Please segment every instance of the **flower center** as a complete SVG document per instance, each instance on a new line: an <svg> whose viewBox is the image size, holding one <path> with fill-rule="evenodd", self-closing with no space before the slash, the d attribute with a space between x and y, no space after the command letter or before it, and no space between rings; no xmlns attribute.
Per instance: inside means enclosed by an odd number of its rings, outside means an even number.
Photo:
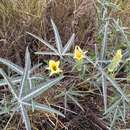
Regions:
<svg viewBox="0 0 130 130"><path fill-rule="evenodd" d="M79 59L82 55L80 52L77 52L77 56Z"/></svg>
<svg viewBox="0 0 130 130"><path fill-rule="evenodd" d="M57 69L56 65L53 65L52 67L53 71L56 71Z"/></svg>

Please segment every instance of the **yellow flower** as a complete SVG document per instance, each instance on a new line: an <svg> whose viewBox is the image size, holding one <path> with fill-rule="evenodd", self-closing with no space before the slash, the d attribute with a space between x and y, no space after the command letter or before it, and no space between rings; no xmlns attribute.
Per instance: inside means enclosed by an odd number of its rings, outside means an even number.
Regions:
<svg viewBox="0 0 130 130"><path fill-rule="evenodd" d="M57 74L63 71L59 68L60 62L61 61L57 61L51 60L49 62L49 67L48 68L50 71L50 76L54 74Z"/></svg>
<svg viewBox="0 0 130 130"><path fill-rule="evenodd" d="M112 61L108 66L108 71L111 72L115 71L117 68L123 56L122 53L121 49L117 50L117 51L114 57L113 57Z"/></svg>
<svg viewBox="0 0 130 130"><path fill-rule="evenodd" d="M122 59L122 52L120 48L118 51L117 49L117 51L114 58L119 61Z"/></svg>
<svg viewBox="0 0 130 130"><path fill-rule="evenodd" d="M79 61L83 59L84 57L85 59L85 53L87 52L83 52L83 51L79 46L75 46L74 55L74 59L75 59Z"/></svg>

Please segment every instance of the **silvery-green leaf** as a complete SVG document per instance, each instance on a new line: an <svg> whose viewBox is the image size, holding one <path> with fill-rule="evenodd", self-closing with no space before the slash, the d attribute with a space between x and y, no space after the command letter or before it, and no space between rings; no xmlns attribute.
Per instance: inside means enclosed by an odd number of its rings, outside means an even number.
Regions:
<svg viewBox="0 0 130 130"><path fill-rule="evenodd" d="M31 63L30 54L27 46L26 50L25 59L25 67L24 72L20 86L20 90L19 97L23 96L22 95L25 83L27 81L30 68L31 68Z"/></svg>
<svg viewBox="0 0 130 130"><path fill-rule="evenodd" d="M1 62L6 65L13 70L19 74L22 75L24 71L23 68L22 68L19 66L5 59L1 58L0 57L0 62Z"/></svg>
<svg viewBox="0 0 130 130"><path fill-rule="evenodd" d="M37 88L37 89L30 92L29 94L22 98L22 100L31 100L29 99L34 98L38 96L49 89L53 86L57 84L62 78L63 80L63 76L56 78L43 84L42 84L38 87Z"/></svg>
<svg viewBox="0 0 130 130"><path fill-rule="evenodd" d="M64 105L65 109L64 113L66 114L67 108L67 95L65 91L64 100Z"/></svg>
<svg viewBox="0 0 130 130"><path fill-rule="evenodd" d="M19 76L15 78L10 78L10 82L14 84L16 83L20 83L22 78L22 76ZM43 80L44 78L40 76L31 76L30 79L33 80ZM1 79L0 82L0 86L8 85L5 79Z"/></svg>
<svg viewBox="0 0 130 130"><path fill-rule="evenodd" d="M112 112L119 104L122 99L121 97L119 100L118 100L109 107L104 114L107 114Z"/></svg>
<svg viewBox="0 0 130 130"><path fill-rule="evenodd" d="M127 96L119 86L116 82L117 81L115 81L111 78L104 72L102 70L102 73L106 78L109 82L110 80L110 82L113 86L121 95L128 103L129 101L129 100Z"/></svg>
<svg viewBox="0 0 130 130"><path fill-rule="evenodd" d="M29 80L29 84L30 90L33 88L33 84L31 78L27 79Z"/></svg>
<svg viewBox="0 0 130 130"><path fill-rule="evenodd" d="M10 90L15 98L18 99L18 98L13 87L13 85L8 77L5 72L1 69L0 68L0 72L6 81L8 85Z"/></svg>
<svg viewBox="0 0 130 130"><path fill-rule="evenodd" d="M53 20L51 18L51 22L53 27L54 35L55 33L56 44L59 54L62 54L62 48L63 50L61 39L57 28Z"/></svg>
<svg viewBox="0 0 130 130"><path fill-rule="evenodd" d="M43 51L45 52L35 52L35 54L42 55L60 55L54 52L47 52Z"/></svg>
<svg viewBox="0 0 130 130"><path fill-rule="evenodd" d="M106 78L113 86L121 95L128 103L129 101L129 100L126 94L124 94L124 93L117 83L115 82L117 81L115 81L111 78L104 72L100 66L97 66L97 68ZM95 64L90 58L86 56L86 58L91 64L95 66Z"/></svg>
<svg viewBox="0 0 130 130"><path fill-rule="evenodd" d="M62 55L65 55L68 50L69 52L69 50L74 43L75 34L73 33L71 37L67 43L66 44L63 50Z"/></svg>
<svg viewBox="0 0 130 130"><path fill-rule="evenodd" d="M106 22L105 26L104 27L104 34L102 46L101 55L101 60L106 60L104 59L106 56L106 52L107 48L108 44L107 46L108 42L107 44L108 36L108 31L109 27L108 29L109 23L110 22Z"/></svg>
<svg viewBox="0 0 130 130"><path fill-rule="evenodd" d="M34 65L31 69L30 67L29 73L34 73L32 72L39 68L42 64L43 63L38 63L40 64Z"/></svg>
<svg viewBox="0 0 130 130"><path fill-rule="evenodd" d="M125 118L127 113L126 110L127 105L126 107L126 101L123 99L122 98L123 102L122 100L123 104L123 117Z"/></svg>
<svg viewBox="0 0 130 130"><path fill-rule="evenodd" d="M125 116L124 116L122 111L121 110L120 108L119 111L119 112L122 119L125 124L126 124Z"/></svg>
<svg viewBox="0 0 130 130"><path fill-rule="evenodd" d="M51 104L52 106L65 110L74 114L78 114L77 113L71 110L67 109L63 108L65 107L58 106L54 104Z"/></svg>
<svg viewBox="0 0 130 130"><path fill-rule="evenodd" d="M112 127L110 128L112 128L115 122L118 117L117 113L118 115L118 111L119 107L117 106L114 113L113 119L110 126Z"/></svg>
<svg viewBox="0 0 130 130"><path fill-rule="evenodd" d="M107 89L106 80L103 74L102 76L102 85L103 97L104 106L105 112L107 109Z"/></svg>
<svg viewBox="0 0 130 130"><path fill-rule="evenodd" d="M72 53L65 53L64 56L69 56L73 57L75 55Z"/></svg>
<svg viewBox="0 0 130 130"><path fill-rule="evenodd" d="M79 108L83 111L85 110L83 108L75 98L69 94L66 95L69 97L78 107L79 105Z"/></svg>
<svg viewBox="0 0 130 130"><path fill-rule="evenodd" d="M21 103L20 105L21 111L23 118L23 120L25 124L26 130L31 130L30 120L29 119L26 109L25 110L24 105L23 107Z"/></svg>
<svg viewBox="0 0 130 130"><path fill-rule="evenodd" d="M39 40L41 42L53 51L58 55L59 55L59 54L55 48L48 43L48 42L37 36L28 32L26 33L28 34Z"/></svg>
<svg viewBox="0 0 130 130"><path fill-rule="evenodd" d="M15 83L16 83L20 82L22 77L20 76L15 78L10 78L10 82ZM8 85L5 79L1 79L0 82L0 86Z"/></svg>
<svg viewBox="0 0 130 130"><path fill-rule="evenodd" d="M64 114L63 114L59 111L51 107L44 104L42 104L34 102L34 106L33 104L34 110L41 110L45 112L52 113L54 113L63 117L65 117ZM32 106L32 104L25 102L22 103L28 106Z"/></svg>
<svg viewBox="0 0 130 130"><path fill-rule="evenodd" d="M124 37L124 41L125 39L128 45L129 47L130 45L128 44L129 42L128 37L127 36L122 28L119 24L119 22L114 19L113 20L113 21L115 25L114 27L120 31Z"/></svg>
<svg viewBox="0 0 130 130"><path fill-rule="evenodd" d="M55 96L54 98L64 97L63 96L65 95L65 92L61 92L61 93Z"/></svg>
<svg viewBox="0 0 130 130"><path fill-rule="evenodd" d="M71 94L70 95L83 97L83 94L78 93L78 91L68 91L67 93Z"/></svg>

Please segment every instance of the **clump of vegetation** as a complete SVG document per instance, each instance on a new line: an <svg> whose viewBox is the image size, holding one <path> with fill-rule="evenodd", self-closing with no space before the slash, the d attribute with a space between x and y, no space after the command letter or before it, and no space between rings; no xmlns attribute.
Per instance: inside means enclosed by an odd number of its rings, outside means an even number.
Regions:
<svg viewBox="0 0 130 130"><path fill-rule="evenodd" d="M4 58L0 58L1 67L0 72L1 76L0 83L0 112L2 123L1 121L0 129L25 129L29 130L34 129L56 129L60 130L67 129L72 129L111 130L115 130L129 127L129 105L130 97L129 92L130 62L129 58L130 54L130 44L128 28L123 26L121 19L117 18L113 14L123 10L122 3L118 1L104 0L91 1L87 2L83 0L77 9L77 2L74 0L75 8L74 18L72 22L72 32L70 38L62 40L59 30L59 28L51 18L50 21L50 27L54 34L50 31L51 37L49 41L45 35L44 40L41 36L42 32L34 29L26 28L25 26L24 35L28 38L33 42L27 45L24 58L24 63L23 67ZM43 10L43 4L46 5L48 10L48 3L52 8L52 4L58 4L56 0L49 2L38 0L24 0L20 2L17 0L15 2L11 1L2 1L0 4L0 17L5 25L5 21L9 21L9 25L14 25L16 30L23 25L16 26L11 17L17 18L25 18L36 21L30 23L39 29L37 22L40 23L45 10ZM79 20L84 14L83 9L86 8L88 3L94 6L96 14L95 16L96 24L94 23L95 28L94 33L91 33L93 39L96 43L91 46L84 47L84 42L79 44L76 40L77 40L79 33L77 30ZM1 31L3 35L2 36L1 41L9 39L5 37L6 32L2 31L8 26L4 26ZM18 116L22 117L19 122ZM20 23L24 21L20 19ZM95 43L90 40L90 43ZM13 14L18 14L18 17L17 16ZM27 25L28 21L25 25ZM10 31L12 31L12 27Z"/></svg>

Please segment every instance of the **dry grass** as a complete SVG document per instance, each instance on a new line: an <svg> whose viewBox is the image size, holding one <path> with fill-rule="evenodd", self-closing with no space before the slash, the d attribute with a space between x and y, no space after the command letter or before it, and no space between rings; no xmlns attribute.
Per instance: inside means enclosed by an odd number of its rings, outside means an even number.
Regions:
<svg viewBox="0 0 130 130"><path fill-rule="evenodd" d="M117 3L119 6L120 4L121 10L114 14L113 13L114 17L117 17L121 19L123 23L124 26L129 27L129 31L130 29L130 1L128 0L123 1L125 0L117 0ZM116 0L115 0L115 1L116 1Z"/></svg>
<svg viewBox="0 0 130 130"><path fill-rule="evenodd" d="M54 19L54 20L58 27L60 31L63 42L67 42L66 41L74 31L77 35L76 39L76 43L81 44L85 47L87 46L91 46L95 43L94 32L96 28L95 23L95 18L96 20L95 13L93 2L90 0L57 0L53 0L50 2L46 2L46 0L14 0L16 1L10 0L2 0L0 4L0 35L1 50L0 55L3 57L8 58L17 63L21 65L23 64L23 57L24 51L26 46L29 45L34 42L32 38L26 36L26 31L33 33L34 33L45 39L49 39L53 40L52 28L50 25L50 18ZM35 45L34 50L36 50L36 46Z"/></svg>
<svg viewBox="0 0 130 130"><path fill-rule="evenodd" d="M0 3L0 38L1 38L0 42L1 46L1 50L0 54L3 58L4 57L8 58L21 65L23 64L23 60L22 60L24 52L25 52L25 47L30 44L31 41L26 37L26 31L34 32L41 35L44 33L44 29L43 25L44 19L44 12L46 5L47 4L45 0L2 0Z"/></svg>

